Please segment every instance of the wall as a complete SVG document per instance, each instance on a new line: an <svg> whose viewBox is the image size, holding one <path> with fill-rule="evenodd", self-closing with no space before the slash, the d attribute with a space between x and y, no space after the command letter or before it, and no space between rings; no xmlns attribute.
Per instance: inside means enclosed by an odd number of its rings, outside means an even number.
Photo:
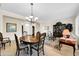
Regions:
<svg viewBox="0 0 79 59"><path fill-rule="evenodd" d="M35 28L35 36L37 32L40 31L40 24L38 23L33 23L33 24L29 22L27 22L24 26L24 31L28 31L27 32L28 35L32 35L32 26L36 27Z"/></svg>
<svg viewBox="0 0 79 59"><path fill-rule="evenodd" d="M0 9L0 32L4 33L3 32L3 16L7 16L19 19L24 20L25 20L25 17L14 13L3 10Z"/></svg>
<svg viewBox="0 0 79 59"><path fill-rule="evenodd" d="M8 22L14 22L14 23L20 22L21 20L25 20L25 17L14 13L16 13L8 12L8 11L2 10L0 9L0 32L4 33L6 29L3 28L3 23L5 22L6 23L8 21ZM26 26L26 25L24 25L24 31L27 31L28 33L27 33L28 35L32 34L32 29L31 29L32 27L31 26L32 26L32 24L28 22L25 22L25 21L23 22L23 24L29 24L30 27ZM34 26L37 27L35 28L35 34L37 31L39 31L39 28L40 27L39 24L36 24ZM5 20L4 20L4 22L3 22L3 16L7 16L7 17L4 17ZM9 35L9 32L8 35ZM7 17L9 17L7 18ZM4 35L4 36L6 36ZM9 19L8 18L9 18ZM7 20L6 19L7 19ZM10 20L9 19L10 19ZM15 21L14 20L15 20ZM18 21L17 21L18 20ZM20 20L20 21L19 20ZM4 24L5 25L5 24Z"/></svg>
<svg viewBox="0 0 79 59"><path fill-rule="evenodd" d="M27 33L27 35L31 35L32 33L32 24L30 22L26 22L28 23L25 23L24 27L24 31L28 32Z"/></svg>
<svg viewBox="0 0 79 59"><path fill-rule="evenodd" d="M14 40L14 33L18 34L16 35L18 36L22 36L22 25L24 25L24 21L14 18L10 17L3 16L3 28L4 26L3 31L3 36L6 37L10 37L11 40ZM17 24L17 32L6 32L6 23L13 23Z"/></svg>
<svg viewBox="0 0 79 59"><path fill-rule="evenodd" d="M76 29L75 33L78 37L79 35L79 15L77 15L75 22L75 31Z"/></svg>
<svg viewBox="0 0 79 59"><path fill-rule="evenodd" d="M14 33L6 33L6 27L5 27L5 23L7 23L7 22L17 23L18 29L17 30L18 30L18 32L16 32L18 34L18 36L21 36L21 27L20 27L22 24L26 24L28 22L22 21L22 20L25 20L23 16L10 12L4 10L0 10L0 32L2 32L4 34L4 37L6 37L6 34L7 36L11 37L12 41L14 38L13 38L13 35ZM36 26L36 30L35 33L38 31L41 31L41 32L47 32L46 27L49 26L49 31L53 32L53 25L56 24L59 20L60 22L68 24L67 23L72 23L73 24L73 33L75 33L75 16L74 17L64 18L63 19L56 19L56 20L53 20L50 23L41 23L40 26L39 25L37 26L37 24L35 26ZM28 34L31 34L32 33L30 29L31 27L29 29L27 29L28 27L27 27L24 25L25 27L24 30L30 32ZM5 16L9 16L9 17L5 17ZM31 25L30 23L29 25ZM5 28L3 28L4 26ZM5 19L3 20L3 19ZM3 17L4 16L4 17ZM49 20L48 20L49 21ZM3 21L4 21L4 22ZM10 35L11 35L11 36ZM11 37L12 36L12 37Z"/></svg>
<svg viewBox="0 0 79 59"><path fill-rule="evenodd" d="M76 34L75 33L75 18L77 17L73 16L72 17L66 18L59 20L61 22L66 24L71 23L73 25L73 29L72 33Z"/></svg>
<svg viewBox="0 0 79 59"><path fill-rule="evenodd" d="M70 23L73 24L73 32L71 32L75 34L75 18L77 17L73 16L73 17L66 18L60 19L58 19L54 20L49 23L41 23L40 26L40 31L43 32L48 32L46 29L47 26L49 26L49 30L52 34L53 32L53 25L54 25L58 22L62 22L64 24L65 23L66 24Z"/></svg>
<svg viewBox="0 0 79 59"><path fill-rule="evenodd" d="M21 26L22 25L23 25L27 23L28 22L23 20L25 20L25 17L22 16L14 13L3 10L0 9L0 33L1 31L3 33L3 37L8 37L6 36L10 37L11 40L14 40L14 33L15 33L19 36L23 35L22 34L21 29L22 31ZM7 34L6 30L6 23L16 23L17 25L17 32L11 32L13 33L8 32Z"/></svg>
<svg viewBox="0 0 79 59"><path fill-rule="evenodd" d="M0 15L4 16L8 16L19 19L25 20L25 17L21 15L11 12L5 10L1 10L0 8Z"/></svg>
<svg viewBox="0 0 79 59"><path fill-rule="evenodd" d="M21 28L22 24L24 27L24 31L27 31L27 34L30 35L32 34L32 24L26 21L21 20L16 18L11 17L3 16L3 36L6 37L10 37L11 41L12 40L16 39L14 38L14 34L17 34L18 37L22 36L22 26ZM17 32L6 32L6 23L13 23L17 24ZM27 23L29 26L26 26ZM36 32L35 31L35 33L36 33Z"/></svg>
<svg viewBox="0 0 79 59"><path fill-rule="evenodd" d="M0 17L0 32L4 32L2 31L3 27L2 25L3 23L3 18L1 14Z"/></svg>

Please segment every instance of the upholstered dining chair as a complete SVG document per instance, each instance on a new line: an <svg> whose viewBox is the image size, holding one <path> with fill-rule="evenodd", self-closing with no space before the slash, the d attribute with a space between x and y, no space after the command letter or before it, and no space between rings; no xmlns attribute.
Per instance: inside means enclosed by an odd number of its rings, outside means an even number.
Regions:
<svg viewBox="0 0 79 59"><path fill-rule="evenodd" d="M20 56L18 55L20 55L20 51L22 50L26 50L24 49L27 48L27 54L28 52L28 46L24 44L19 44L19 42L18 38L16 34L14 34L15 38L16 46L16 55Z"/></svg>
<svg viewBox="0 0 79 59"><path fill-rule="evenodd" d="M11 45L11 41L9 37L7 37L3 38L3 36L1 32L0 33L0 41L2 45L2 48L3 46L5 50L5 47L6 43L10 43L8 44ZM5 40L4 41L4 39L5 39Z"/></svg>
<svg viewBox="0 0 79 59"><path fill-rule="evenodd" d="M37 32L36 37L37 35L37 40L38 38L39 42L33 45L32 44L32 49L36 50L37 52L38 57L41 50L43 51L43 56L44 54L44 43L46 35L46 33L39 34L41 33L39 32Z"/></svg>

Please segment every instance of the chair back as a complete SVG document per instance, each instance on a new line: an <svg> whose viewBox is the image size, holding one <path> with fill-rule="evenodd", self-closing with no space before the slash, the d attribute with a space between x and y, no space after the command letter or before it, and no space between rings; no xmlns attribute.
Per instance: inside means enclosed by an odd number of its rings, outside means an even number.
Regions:
<svg viewBox="0 0 79 59"><path fill-rule="evenodd" d="M3 41L3 36L1 32L0 33L0 41Z"/></svg>
<svg viewBox="0 0 79 59"><path fill-rule="evenodd" d="M40 39L42 41L44 41L46 36L46 33L42 33Z"/></svg>
<svg viewBox="0 0 79 59"><path fill-rule="evenodd" d="M42 33L40 37L39 45L42 47L44 47L44 43L46 35L46 33Z"/></svg>
<svg viewBox="0 0 79 59"><path fill-rule="evenodd" d="M36 35L36 39L40 40L41 33L39 32L37 32Z"/></svg>
<svg viewBox="0 0 79 59"><path fill-rule="evenodd" d="M19 47L19 43L18 38L16 34L14 34L15 38L16 45L17 49L21 48Z"/></svg>

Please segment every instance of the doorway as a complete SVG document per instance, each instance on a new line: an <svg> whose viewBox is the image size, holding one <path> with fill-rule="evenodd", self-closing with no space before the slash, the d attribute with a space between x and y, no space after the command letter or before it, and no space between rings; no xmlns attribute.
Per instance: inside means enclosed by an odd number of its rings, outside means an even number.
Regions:
<svg viewBox="0 0 79 59"><path fill-rule="evenodd" d="M35 34L35 26L32 26L32 36L36 35Z"/></svg>

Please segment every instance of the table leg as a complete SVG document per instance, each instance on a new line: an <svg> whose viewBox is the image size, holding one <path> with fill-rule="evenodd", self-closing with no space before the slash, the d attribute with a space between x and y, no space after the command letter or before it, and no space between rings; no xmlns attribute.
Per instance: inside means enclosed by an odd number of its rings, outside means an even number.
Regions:
<svg viewBox="0 0 79 59"><path fill-rule="evenodd" d="M30 51L30 57L32 54L31 43L30 45L30 49L29 47Z"/></svg>

